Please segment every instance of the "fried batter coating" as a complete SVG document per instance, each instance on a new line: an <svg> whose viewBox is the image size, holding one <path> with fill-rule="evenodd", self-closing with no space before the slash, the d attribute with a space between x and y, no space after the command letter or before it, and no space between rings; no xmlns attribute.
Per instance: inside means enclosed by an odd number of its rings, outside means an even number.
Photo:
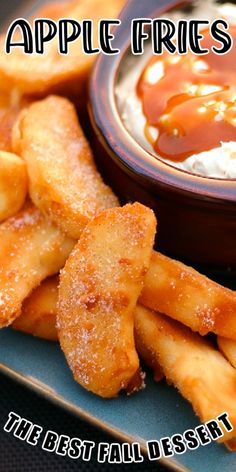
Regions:
<svg viewBox="0 0 236 472"><path fill-rule="evenodd" d="M0 225L0 327L6 326L12 323L15 318L20 315L23 300L31 293L31 291L35 288L48 276L56 274L63 266L75 243L65 236L47 219L32 204L28 204L25 208L15 216L9 219Z"/></svg>
<svg viewBox="0 0 236 472"><path fill-rule="evenodd" d="M22 98L19 93L16 89L10 91L1 89L0 94L0 151L6 151L11 152L12 150L11 137L12 139L12 129L15 122L21 110L26 107L29 103L29 99Z"/></svg>
<svg viewBox="0 0 236 472"><path fill-rule="evenodd" d="M23 111L14 131L14 148L26 161L29 178L29 189L31 198L36 206L54 222L71 238L78 239L83 228L93 216L108 208L117 206L119 203L109 187L105 185L95 165L90 147L80 127L74 106L66 99L60 97L52 96L29 106L27 110Z"/></svg>
<svg viewBox="0 0 236 472"><path fill-rule="evenodd" d="M195 270L181 263L164 256L159 253L153 252L149 270L145 278L145 285L139 300L141 304L149 308L167 315L181 322L192 329L193 331L197 331L202 335L212 332L228 338L236 339L236 293L210 280L205 276L200 274Z"/></svg>
<svg viewBox="0 0 236 472"><path fill-rule="evenodd" d="M23 303L20 316L13 322L12 327L15 329L49 341L58 341L58 338L56 326L56 319L58 295L58 288L59 278L56 276L47 279L41 283L41 285L35 289Z"/></svg>
<svg viewBox="0 0 236 472"><path fill-rule="evenodd" d="M236 422L236 371L224 357L207 341L178 322L140 306L136 307L135 314L135 336L137 348L141 356L149 361L153 358L160 364L169 383L174 385L179 391L192 405L195 412L200 418L202 422L207 422L226 412L230 421L234 427L233 431L225 433L219 442L231 440L226 445L232 449L235 434Z"/></svg>
<svg viewBox="0 0 236 472"><path fill-rule="evenodd" d="M236 367L236 341L218 336L217 339L217 341L219 348L232 365L235 369Z"/></svg>
<svg viewBox="0 0 236 472"><path fill-rule="evenodd" d="M24 203L26 197L28 185L28 180L26 170L26 166L23 160L17 156L11 153L0 151L0 222L15 214L20 210Z"/></svg>
<svg viewBox="0 0 236 472"><path fill-rule="evenodd" d="M84 230L78 243L66 263L60 277L57 325L60 343L76 381L88 390L107 398L114 397L121 389L125 389L139 369L139 360L135 349L133 332L134 326L133 312L143 284L144 276L149 264L154 237L156 224L155 216L151 210L141 204L136 203L122 208L109 209L93 219Z"/></svg>
<svg viewBox="0 0 236 472"><path fill-rule="evenodd" d="M157 286L157 282L153 276L154 273L157 274L157 266L156 268L157 258L161 260L162 258L167 259L166 257L159 254L153 252L149 268L145 277L143 290L141 296L139 297L139 301L142 301L143 297L142 296L143 293L149 293L149 291L154 289L150 285L150 279L153 278L153 282L155 285L155 289ZM220 348L225 355L236 369L236 345L235 341L225 338L218 336L218 344ZM155 357L152 361L150 358L150 365L155 371L155 378L158 379L162 378L162 373L160 367L156 362ZM47 322L49 331L54 331L54 319L48 318ZM56 301L56 297L52 297L55 299L50 301L51 304ZM198 274L201 278L205 280L204 276ZM170 277L169 284L173 281ZM219 286L223 291L225 290L224 288ZM56 305L53 310L56 312ZM191 303L191 300L188 300L188 303ZM185 299L186 301L186 295L184 295ZM172 303L171 299L169 298L170 302ZM185 307L186 311L187 311L187 306ZM162 294L164 291L162 288ZM174 260L170 262L175 262ZM208 278L206 280L208 283ZM186 270L188 269L186 266ZM55 287L56 291L56 285ZM163 300L160 301L163 302ZM23 316L22 319L23 322Z"/></svg>
<svg viewBox="0 0 236 472"><path fill-rule="evenodd" d="M234 292L227 290L225 288L212 282L204 276L181 264L181 267L185 270L185 277L190 277L193 272L194 278L198 279L199 286L196 285L195 291L193 293L193 285L188 281L186 294L185 285L177 285L178 273L176 269L180 264L175 261L168 259L167 257L153 251L149 268L145 277L143 290L139 298L139 302L143 302L147 306L152 304L156 307L159 306L162 311L168 313L172 318L181 319L184 324L193 327L193 323L194 311L202 296L202 286L206 287L206 284L209 284L208 291L211 284L217 287L217 291L222 293L221 296L225 296L225 290L226 290L226 296L234 297ZM218 336L218 343L222 351L236 368L236 354L235 341ZM156 374L156 378L161 378L160 366L156 365L154 360L154 366L152 363L150 367L155 368ZM168 294L168 290L175 291L172 296ZM173 272L175 283L173 288ZM189 321L187 321L187 316L189 312ZM188 290L193 296L188 295ZM53 331L53 325L49 328ZM232 324L233 322L233 314L232 316ZM157 273L160 269L160 274ZM147 298L144 299L144 294ZM47 321L49 325L50 320ZM235 355L233 354L235 348Z"/></svg>
<svg viewBox="0 0 236 472"><path fill-rule="evenodd" d="M70 95L72 86L77 87L77 96L83 98L86 91L87 80L93 64L97 56L94 54L84 54L81 45L80 39L70 44L69 55L61 55L58 51L58 38L56 37L48 43L45 54L41 55L25 55L21 48L13 48L10 55L0 54L0 86L16 87L24 94L33 95L37 94L41 96L51 93ZM94 47L97 47L98 23L101 18L116 18L125 3L125 0L113 0L109 2L102 0L73 0L64 4L63 6L53 4L35 13L35 17L40 18L47 16L54 20L65 18L73 19L79 21L89 18L94 21ZM2 35L0 42L1 51L4 51L5 35Z"/></svg>

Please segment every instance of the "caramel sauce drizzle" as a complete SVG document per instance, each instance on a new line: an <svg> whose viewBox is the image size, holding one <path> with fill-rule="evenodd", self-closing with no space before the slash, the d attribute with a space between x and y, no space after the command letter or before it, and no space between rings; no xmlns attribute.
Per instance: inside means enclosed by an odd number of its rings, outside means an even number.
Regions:
<svg viewBox="0 0 236 472"><path fill-rule="evenodd" d="M234 45L226 55L218 55L211 51L214 41L209 32L205 30L201 45L210 50L209 54L199 56L189 53L185 55L171 54L166 52L161 56L152 57L146 66L139 80L137 87L138 96L142 101L143 111L147 120L146 133L147 138L152 145L157 154L164 158L174 161L183 161L191 155L210 150L220 146L221 142L236 141L236 55ZM148 80L151 68L159 63L161 73L157 73L157 80ZM236 39L236 27L231 26L229 30L234 42ZM157 129L157 138L153 139L153 135L148 131L151 126Z"/></svg>

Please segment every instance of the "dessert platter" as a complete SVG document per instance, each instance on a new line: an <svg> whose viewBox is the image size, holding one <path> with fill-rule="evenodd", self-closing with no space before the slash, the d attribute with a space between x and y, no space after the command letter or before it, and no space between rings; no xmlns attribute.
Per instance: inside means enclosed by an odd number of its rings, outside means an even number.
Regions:
<svg viewBox="0 0 236 472"><path fill-rule="evenodd" d="M116 55L85 55L77 43L71 43L69 55L58 54L56 39L49 42L44 55L25 55L18 46L8 55L4 53L4 28L0 40L0 327L0 370L78 416L107 431L123 442L140 444L140 452L176 471L234 470L236 445L236 143L235 47L226 54L214 55L214 37L202 27L202 46L209 49L209 54L152 54L150 30L145 29L147 36L144 55L133 55L130 46L130 25L133 18L168 18L177 24L182 19L223 19L229 22L228 33L236 37L236 7L228 3L199 2L140 2L135 11L134 1L116 0L108 4L102 0L68 0L59 2L40 2L35 10L28 7L20 14L32 23L34 18L93 20L95 39L100 18L120 18L122 24L114 29L114 46L121 51ZM150 457L149 441L158 444L159 456Z"/></svg>

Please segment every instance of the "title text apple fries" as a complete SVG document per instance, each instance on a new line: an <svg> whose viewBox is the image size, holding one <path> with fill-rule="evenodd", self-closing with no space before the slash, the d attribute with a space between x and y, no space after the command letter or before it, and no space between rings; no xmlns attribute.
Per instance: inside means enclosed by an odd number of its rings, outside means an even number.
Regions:
<svg viewBox="0 0 236 472"><path fill-rule="evenodd" d="M77 100L79 105L85 102L87 82L91 68L96 58L96 54L84 54L81 42L79 44L73 42L69 44L69 54L63 55L59 53L58 48L57 39L55 38L47 44L45 53L41 55L25 55L22 48L14 48L9 55L0 53L0 90L3 88L17 88L21 94L37 96L41 97L53 93L61 94ZM110 2L104 2L104 0L70 0L62 3L58 0L58 3L52 2L35 12L35 18L49 18L53 20L65 19L66 18L79 21L90 18L93 22L94 47L96 47L98 40L98 27L100 18L117 18L121 9L125 5L125 0L113 0ZM1 51L4 51L5 37L5 33L0 38L0 45ZM14 34L14 40L17 42L17 34ZM68 29L67 34L72 35L69 27ZM66 41L66 31L63 39ZM33 24L33 17L29 22ZM19 33L18 38L22 39Z"/></svg>

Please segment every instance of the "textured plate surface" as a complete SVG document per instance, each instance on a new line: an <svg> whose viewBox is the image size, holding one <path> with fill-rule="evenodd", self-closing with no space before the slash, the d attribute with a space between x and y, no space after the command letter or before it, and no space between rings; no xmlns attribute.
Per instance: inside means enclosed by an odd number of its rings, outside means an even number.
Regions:
<svg viewBox="0 0 236 472"><path fill-rule="evenodd" d="M167 386L164 382L156 383L148 376L146 389L130 397L122 395L118 398L113 400L103 400L87 392L74 382L63 355L58 345L36 339L9 329L0 330L0 369L4 372L10 373L7 368L13 371L21 374L17 379L24 382L68 409L97 425L106 428L126 441L128 437L139 441L143 444L148 440L157 439L177 433L181 433L185 430L197 426L198 420L194 414L190 405L180 397L174 388ZM211 472L232 472L236 470L236 458L235 454L230 453L222 446L214 443L176 457L180 466L179 470L185 470L184 466L195 472L204 471Z"/></svg>

